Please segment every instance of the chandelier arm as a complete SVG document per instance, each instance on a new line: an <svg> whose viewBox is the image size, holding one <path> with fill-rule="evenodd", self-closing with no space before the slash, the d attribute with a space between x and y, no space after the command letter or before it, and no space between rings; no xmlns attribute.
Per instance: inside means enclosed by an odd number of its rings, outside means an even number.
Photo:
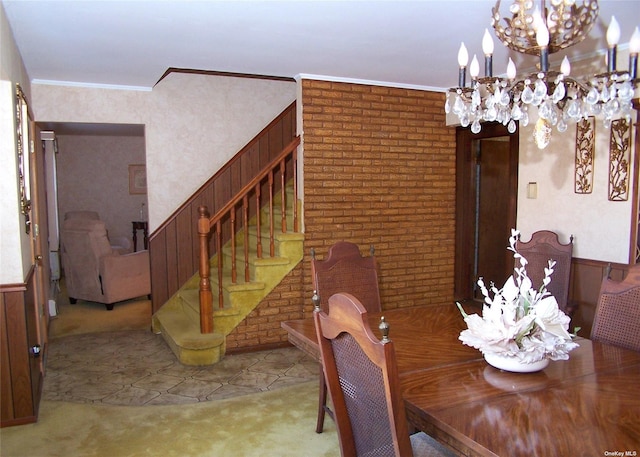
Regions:
<svg viewBox="0 0 640 457"><path fill-rule="evenodd" d="M576 122L591 116L602 116L606 127L617 117L631 118L631 100L640 81L637 77L637 53L630 52L629 72L616 71L615 65L617 36L615 37L617 23L613 17L610 26L612 38L607 37L610 49L608 53L608 71L580 81L569 76L571 70L568 58L563 59L560 72L549 70L549 54L576 44L587 36L598 16L598 0L509 0L508 14L501 13L501 1L497 0L492 12L491 23L498 38L509 48L518 52L538 56L540 72L517 78L515 66L510 58L506 78L492 76L492 56L493 44L486 31L483 40L483 50L485 54L485 77L477 78L478 71L471 70L472 80L467 88L464 78L467 63L461 63L460 54L458 60L460 66L459 87L449 89L444 112L457 115L463 128L469 126L474 134L480 132L482 122L501 122L511 134L520 126L526 127L529 122L529 112L536 116L534 135L536 143L542 150L548 143L553 125L561 133L566 131L569 122ZM632 35L632 42L637 41L638 30Z"/></svg>

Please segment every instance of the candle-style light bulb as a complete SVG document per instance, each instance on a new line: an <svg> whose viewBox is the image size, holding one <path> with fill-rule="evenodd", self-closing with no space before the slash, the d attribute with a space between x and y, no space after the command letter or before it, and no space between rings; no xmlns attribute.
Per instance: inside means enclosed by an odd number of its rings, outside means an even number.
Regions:
<svg viewBox="0 0 640 457"><path fill-rule="evenodd" d="M632 80L637 77L637 66L638 56L640 52L640 31L638 27L635 27L634 31L631 37L629 44L629 75Z"/></svg>
<svg viewBox="0 0 640 457"><path fill-rule="evenodd" d="M542 47L546 47L548 46L550 37L549 36L549 32L545 24L541 23L537 29L536 32L536 39L538 46Z"/></svg>
<svg viewBox="0 0 640 457"><path fill-rule="evenodd" d="M459 75L459 84L458 82L459 87L465 87L466 72L466 68L468 60L468 52L463 42L462 42L458 53Z"/></svg>
<svg viewBox="0 0 640 457"><path fill-rule="evenodd" d="M469 59L468 54L467 48L465 47L464 42L462 42L458 53L458 63L460 67L466 67Z"/></svg>
<svg viewBox="0 0 640 457"><path fill-rule="evenodd" d="M619 25L617 21L613 15L611 21L607 30L606 36L607 42L609 46L616 46L619 42L621 33Z"/></svg>
<svg viewBox="0 0 640 457"><path fill-rule="evenodd" d="M561 73L565 76L569 76L570 74L571 68L570 63L567 57L565 56L562 61L560 69Z"/></svg>
<svg viewBox="0 0 640 457"><path fill-rule="evenodd" d="M542 20L542 16L539 8L536 4L536 6L532 15L533 22L532 25L534 30L537 31L540 26L544 24L544 21Z"/></svg>
<svg viewBox="0 0 640 457"><path fill-rule="evenodd" d="M619 41L620 37L620 28L618 23L614 16L612 16L611 21L607 30L606 34L607 44L608 42L607 60L608 72L616 72L617 45Z"/></svg>
<svg viewBox="0 0 640 457"><path fill-rule="evenodd" d="M510 57L508 62L507 69L507 76L509 80L514 80L516 76L516 67L512 59Z"/></svg>
<svg viewBox="0 0 640 457"><path fill-rule="evenodd" d="M494 50L494 43L492 38L487 28L485 30L482 42L482 48L485 55L492 55Z"/></svg>
<svg viewBox="0 0 640 457"><path fill-rule="evenodd" d="M629 44L629 52L633 54L639 54L640 52L640 31L638 27L635 27L634 31L631 37Z"/></svg>
<svg viewBox="0 0 640 457"><path fill-rule="evenodd" d="M472 78L472 80L476 80L478 78L479 74L479 62L476 55L474 55L469 68L470 75Z"/></svg>
<svg viewBox="0 0 640 457"><path fill-rule="evenodd" d="M549 71L548 52L549 36L549 32L545 24L541 22L538 27L536 33L536 39L537 43L540 48L540 67L541 71L545 73Z"/></svg>
<svg viewBox="0 0 640 457"><path fill-rule="evenodd" d="M487 28L485 31L483 38L482 43L483 52L485 56L485 76L489 77L493 76L492 65L492 55L494 51L494 43L492 38Z"/></svg>

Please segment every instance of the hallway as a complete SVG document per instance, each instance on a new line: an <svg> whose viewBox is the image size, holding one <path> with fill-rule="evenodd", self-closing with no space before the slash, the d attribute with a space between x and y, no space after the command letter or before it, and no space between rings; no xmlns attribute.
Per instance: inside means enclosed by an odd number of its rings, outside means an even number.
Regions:
<svg viewBox="0 0 640 457"><path fill-rule="evenodd" d="M256 352L228 355L216 365L204 367L185 366L178 361L162 337L150 331L150 306L148 300L130 300L117 304L112 311L106 311L103 304L80 301L70 306L63 280L57 299L60 314L51 322L51 336L46 355L46 370L42 400L133 406L196 403L267 391L319 379L318 364L294 347Z"/></svg>

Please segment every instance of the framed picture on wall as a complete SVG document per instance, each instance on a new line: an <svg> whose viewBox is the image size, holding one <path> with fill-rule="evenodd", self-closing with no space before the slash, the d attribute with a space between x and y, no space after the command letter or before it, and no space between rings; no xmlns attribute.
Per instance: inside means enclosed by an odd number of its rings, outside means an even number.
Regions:
<svg viewBox="0 0 640 457"><path fill-rule="evenodd" d="M129 194L146 194L147 191L146 174L145 164L129 164Z"/></svg>

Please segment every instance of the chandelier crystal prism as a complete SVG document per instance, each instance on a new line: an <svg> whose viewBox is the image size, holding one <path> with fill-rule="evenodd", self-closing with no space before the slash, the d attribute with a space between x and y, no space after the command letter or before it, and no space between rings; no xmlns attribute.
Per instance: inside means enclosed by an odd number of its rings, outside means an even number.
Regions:
<svg viewBox="0 0 640 457"><path fill-rule="evenodd" d="M534 139L540 150L547 145L554 125L559 132L566 131L569 123L577 122L590 116L601 116L608 128L613 119L624 117L631 120L632 100L637 82L637 62L640 49L640 32L636 26L629 44L629 71L616 70L617 47L621 32L617 21L612 17L607 33L607 71L582 81L570 77L570 62L564 58L558 72L549 69L549 55L581 42L588 35L598 16L599 8L597 0L539 0L513 0L506 11L498 0L492 10L491 23L497 36L503 44L514 51L539 57L538 71L526 76L517 78L515 65L510 58L505 77L494 77L492 68L493 40L487 29L481 42L484 55L485 77L479 77L480 65L475 55L469 65L470 85L466 86L466 74L469 55L463 42L458 53L459 74L458 87L449 89L444 112L456 115L463 127L471 126L472 133L480 133L482 122L501 122L511 134L516 130L518 121L522 126L528 125L530 112L538 110Z"/></svg>

